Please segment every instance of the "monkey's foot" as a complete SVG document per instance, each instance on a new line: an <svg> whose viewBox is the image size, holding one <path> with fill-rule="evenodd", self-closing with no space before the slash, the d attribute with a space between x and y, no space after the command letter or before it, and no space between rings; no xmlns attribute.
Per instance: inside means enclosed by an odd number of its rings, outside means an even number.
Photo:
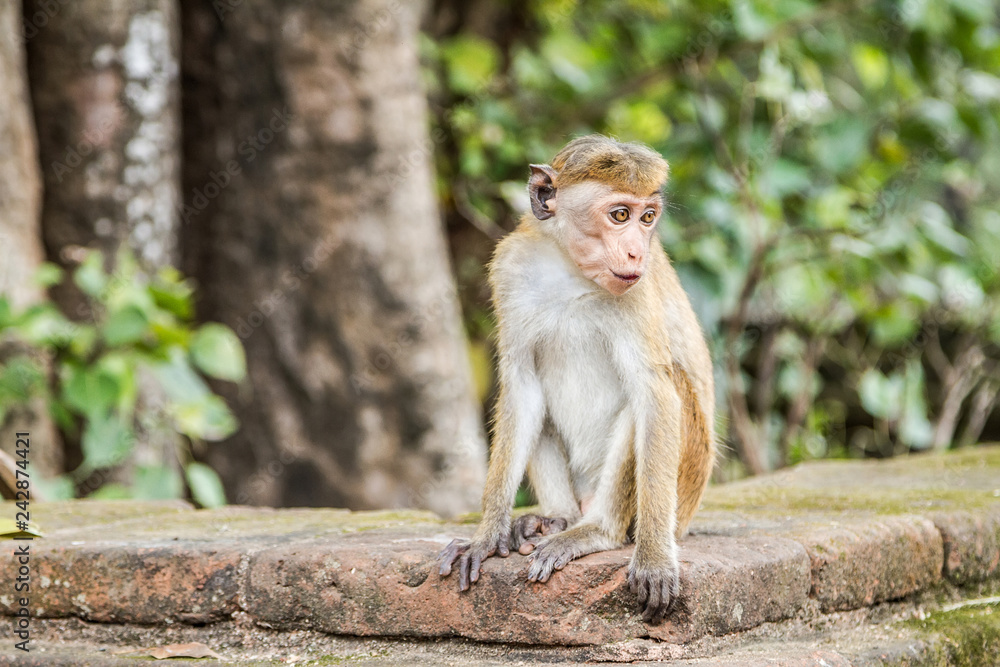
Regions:
<svg viewBox="0 0 1000 667"><path fill-rule="evenodd" d="M629 566L628 581L631 591L637 595L642 612L643 620L654 625L660 623L675 604L679 595L679 569L675 566L647 567L637 566L633 563Z"/></svg>
<svg viewBox="0 0 1000 667"><path fill-rule="evenodd" d="M458 560L459 570L459 587L460 591L468 590L471 583L475 583L479 577L482 561L495 554L505 557L509 556L509 546L507 538L503 537L486 543L476 540L471 541L462 539L454 539L438 556L439 574L443 577L450 575L453 566Z"/></svg>
<svg viewBox="0 0 1000 667"><path fill-rule="evenodd" d="M564 531L568 526L568 519L553 517L546 517L534 514L526 514L517 518L512 525L510 540L511 547L523 555L531 553L542 538Z"/></svg>
<svg viewBox="0 0 1000 667"><path fill-rule="evenodd" d="M537 544L535 550L528 557L530 564L527 579L532 582L547 582L554 570L560 570L572 560L594 552L607 550L620 546L620 541L610 537L598 526L591 524L576 524L573 528L557 534L543 538Z"/></svg>

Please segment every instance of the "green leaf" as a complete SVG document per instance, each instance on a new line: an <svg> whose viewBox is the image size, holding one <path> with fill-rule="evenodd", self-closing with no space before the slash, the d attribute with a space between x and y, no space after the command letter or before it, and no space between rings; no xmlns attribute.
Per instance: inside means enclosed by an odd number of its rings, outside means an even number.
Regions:
<svg viewBox="0 0 1000 667"><path fill-rule="evenodd" d="M183 351L177 347L172 347L168 352L168 361L150 364L150 368L170 400L178 402L199 400L212 394L203 380L191 367Z"/></svg>
<svg viewBox="0 0 1000 667"><path fill-rule="evenodd" d="M765 193L778 198L782 198L789 194L804 191L811 185L811 180L807 169L802 165L787 159L777 159L764 170L761 177L761 188Z"/></svg>
<svg viewBox="0 0 1000 667"><path fill-rule="evenodd" d="M79 413L89 416L107 413L118 400L121 387L114 376L98 368L66 364L64 368L64 376L62 397L64 402Z"/></svg>
<svg viewBox="0 0 1000 667"><path fill-rule="evenodd" d="M224 325L209 323L199 328L192 339L190 348L192 359L197 367L210 376L235 382L243 379L246 374L246 362L242 345L239 339L233 331Z"/></svg>
<svg viewBox="0 0 1000 667"><path fill-rule="evenodd" d="M76 325L68 321L52 303L41 303L30 307L15 318L15 326L21 338L28 343L41 346L61 345L71 339L76 329Z"/></svg>
<svg viewBox="0 0 1000 667"><path fill-rule="evenodd" d="M920 220L923 232L928 239L943 249L960 257L968 255L970 244L966 237L955 231L950 215L937 203L928 201L923 203L920 209Z"/></svg>
<svg viewBox="0 0 1000 667"><path fill-rule="evenodd" d="M75 486L71 478L67 475L62 475L52 478L46 478L40 475L36 475L32 473L31 482L41 496L50 502L73 499L75 496Z"/></svg>
<svg viewBox="0 0 1000 667"><path fill-rule="evenodd" d="M98 335L97 328L88 324L74 323L73 335L69 342L69 351L75 358L82 359L88 358L94 349Z"/></svg>
<svg viewBox="0 0 1000 667"><path fill-rule="evenodd" d="M222 506L226 504L225 494L221 480L215 471L207 465L197 462L192 462L185 467L185 476L193 498L202 507L210 508Z"/></svg>
<svg viewBox="0 0 1000 667"><path fill-rule="evenodd" d="M194 439L200 439L212 441L224 439L233 433L238 428L238 423L220 396L208 395L199 400L173 403L167 408L178 431Z"/></svg>
<svg viewBox="0 0 1000 667"><path fill-rule="evenodd" d="M109 346L121 346L130 344L141 340L148 330L148 321L144 313L138 306L128 305L123 308L112 313L103 327L102 336Z"/></svg>
<svg viewBox="0 0 1000 667"><path fill-rule="evenodd" d="M35 274L34 279L35 284L45 288L58 284L63 279L64 273L63 269L56 264L45 262L39 266Z"/></svg>
<svg viewBox="0 0 1000 667"><path fill-rule="evenodd" d="M136 379L136 370L138 366L138 362L134 353L110 352L99 359L95 366L101 373L114 379L117 386L117 397L114 409L125 419L131 418L138 394Z"/></svg>
<svg viewBox="0 0 1000 667"><path fill-rule="evenodd" d="M813 156L820 166L836 174L841 173L857 166L867 156L868 140L868 128L861 118L845 115L838 118L818 130L812 146Z"/></svg>
<svg viewBox="0 0 1000 667"><path fill-rule="evenodd" d="M11 306L7 297L3 295L0 295L0 331L11 324L14 319Z"/></svg>
<svg viewBox="0 0 1000 667"><path fill-rule="evenodd" d="M169 270L163 269L158 275L158 280L148 287L149 291L158 307L171 313L183 320L189 319L193 311L193 289L189 284L181 279L176 269Z"/></svg>
<svg viewBox="0 0 1000 667"><path fill-rule="evenodd" d="M100 252L90 252L74 273L74 282L84 293L93 298L97 298L101 295L108 283L108 277L103 267L103 259Z"/></svg>
<svg viewBox="0 0 1000 667"><path fill-rule="evenodd" d="M465 94L470 94L487 87L499 64L499 55L495 45L486 40L470 36L459 36L442 45L441 53L447 66L449 84L454 91Z"/></svg>
<svg viewBox="0 0 1000 667"><path fill-rule="evenodd" d="M896 300L887 303L871 313L871 323L873 338L880 347L892 347L910 339L915 335L920 325L919 317L916 307L912 302Z"/></svg>
<svg viewBox="0 0 1000 667"><path fill-rule="evenodd" d="M5 407L10 404L24 404L37 396L44 396L46 392L45 375L37 363L27 356L16 356L7 360L4 365L0 366L0 408Z"/></svg>
<svg viewBox="0 0 1000 667"><path fill-rule="evenodd" d="M904 376L905 387L903 397L902 411L899 432L900 440L905 444L916 449L924 449L931 445L933 438L933 428L927 416L928 410L925 398L925 381L923 368L919 359L909 359L907 364Z"/></svg>
<svg viewBox="0 0 1000 667"><path fill-rule="evenodd" d="M670 136L672 127L671 121L656 104L645 100L628 103L619 100L613 104L609 110L608 117L609 128L612 133L624 140L635 140L653 144L660 144Z"/></svg>
<svg viewBox="0 0 1000 667"><path fill-rule="evenodd" d="M173 499L182 497L184 488L183 481L179 473L175 469L164 466L140 466L136 468L133 495L136 499L153 500Z"/></svg>
<svg viewBox="0 0 1000 667"><path fill-rule="evenodd" d="M903 378L899 376L888 378L879 371L874 369L870 369L862 375L858 387L859 398L864 409L873 416L883 419L894 419L898 417L902 403L903 387Z"/></svg>
<svg viewBox="0 0 1000 667"><path fill-rule="evenodd" d="M851 55L852 61L859 78L867 89L876 90L884 87L889 75L889 61L885 53L877 47L867 44L855 44L852 48Z"/></svg>
<svg viewBox="0 0 1000 667"><path fill-rule="evenodd" d="M132 492L125 485L118 483L111 483L100 486L97 490L86 496L91 499L108 500L122 500L131 499L133 496Z"/></svg>
<svg viewBox="0 0 1000 667"><path fill-rule="evenodd" d="M84 468L90 470L111 467L122 461L129 453L133 446L134 436L130 428L125 425L117 415L109 414L105 415L94 415L89 418L84 430L81 444L84 456Z"/></svg>
<svg viewBox="0 0 1000 667"><path fill-rule="evenodd" d="M751 2L743 0L733 3L734 22L738 33L748 41L759 41L766 37L772 30L774 26L772 22L760 14Z"/></svg>

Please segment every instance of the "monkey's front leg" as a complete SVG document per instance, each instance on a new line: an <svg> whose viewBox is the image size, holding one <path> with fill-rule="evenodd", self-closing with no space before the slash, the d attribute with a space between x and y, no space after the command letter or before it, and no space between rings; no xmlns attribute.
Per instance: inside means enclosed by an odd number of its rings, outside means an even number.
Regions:
<svg viewBox="0 0 1000 667"><path fill-rule="evenodd" d="M635 549L629 567L628 580L631 590L637 595L644 620L653 624L659 623L677 600L680 588L678 554L675 535L677 500L677 484L680 444L680 400L672 382L662 375L656 386L647 419L640 421L636 436L636 506Z"/></svg>
<svg viewBox="0 0 1000 667"><path fill-rule="evenodd" d="M509 556L509 545L508 538L502 537L495 540L471 540L455 539L438 555L440 576L448 576L451 572L454 564L457 560L459 564L459 585L460 591L468 590L471 583L478 581L482 561L495 554L505 557Z"/></svg>
<svg viewBox="0 0 1000 667"><path fill-rule="evenodd" d="M472 540L454 540L438 555L440 576L448 576L457 560L459 572L459 588L463 592L479 579L481 564L487 558L495 554L505 557L510 553L511 513L517 489L525 470L530 453L541 432L544 413L544 403L540 385L531 369L512 369L501 364L502 389L498 398L496 428L492 453L483 495L483 517Z"/></svg>

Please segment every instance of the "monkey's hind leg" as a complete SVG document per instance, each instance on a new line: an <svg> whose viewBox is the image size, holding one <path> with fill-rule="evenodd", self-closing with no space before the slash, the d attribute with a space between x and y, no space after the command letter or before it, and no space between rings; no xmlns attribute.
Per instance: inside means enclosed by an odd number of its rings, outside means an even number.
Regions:
<svg viewBox="0 0 1000 667"><path fill-rule="evenodd" d="M594 501L581 521L567 530L542 540L537 545L536 549L529 557L531 563L528 574L528 581L546 582L554 570L560 570L572 560L592 553L621 547L627 540L629 527L636 513L635 458L631 444L633 431L628 419L620 417L612 441L612 450L606 462Z"/></svg>
<svg viewBox="0 0 1000 667"><path fill-rule="evenodd" d="M548 419L544 425L540 440L527 467L528 478L540 506L542 514L528 514L518 517L513 523L511 533L511 548L525 555L532 552L542 538L561 532L580 519L580 508L574 492L564 446L552 423Z"/></svg>
<svg viewBox="0 0 1000 667"><path fill-rule="evenodd" d="M674 366L674 373L682 406L682 448L678 473L678 498L676 536L681 537L686 534L688 526L697 510L713 469L715 460L714 433L697 400L697 395L687 374L678 366Z"/></svg>

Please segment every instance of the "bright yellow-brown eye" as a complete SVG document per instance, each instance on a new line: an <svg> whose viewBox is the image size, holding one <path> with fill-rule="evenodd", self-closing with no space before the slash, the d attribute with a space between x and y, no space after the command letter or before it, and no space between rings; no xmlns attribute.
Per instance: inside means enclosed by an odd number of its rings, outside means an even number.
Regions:
<svg viewBox="0 0 1000 667"><path fill-rule="evenodd" d="M628 220L629 216L629 211L624 208L617 208L610 212L612 219L618 222L624 222Z"/></svg>
<svg viewBox="0 0 1000 667"><path fill-rule="evenodd" d="M652 223L655 218L655 213L651 210L646 210L640 218L642 222L648 224Z"/></svg>

